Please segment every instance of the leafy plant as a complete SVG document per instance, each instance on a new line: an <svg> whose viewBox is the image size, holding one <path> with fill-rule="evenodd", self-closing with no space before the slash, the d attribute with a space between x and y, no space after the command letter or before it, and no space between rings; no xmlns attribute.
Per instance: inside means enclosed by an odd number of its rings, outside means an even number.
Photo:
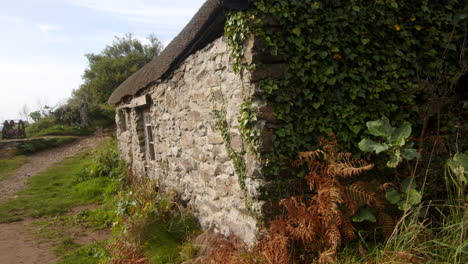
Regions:
<svg viewBox="0 0 468 264"><path fill-rule="evenodd" d="M416 150L412 148L412 144L406 144L408 138L411 134L411 126L409 122L404 122L400 127L396 128L390 125L389 119L387 117L383 117L379 120L366 122L368 132L372 135L383 139L383 142L377 142L373 140L365 138L361 140L358 146L363 152L371 152L375 151L375 153L387 152L389 154L390 158L387 164L388 167L393 168L397 167L400 162L404 159L409 160L419 157L419 155Z"/></svg>
<svg viewBox="0 0 468 264"><path fill-rule="evenodd" d="M271 222L271 226L269 230L269 238L259 245L265 257L273 263L291 263L291 257L297 257L292 252L301 252L311 250L319 254L318 263L329 263L333 262L338 249L345 240L351 240L355 238L355 229L352 224L352 218L358 222L366 221L377 222L369 207L376 208L379 218L391 218L384 211L385 202L371 186L361 181L350 184L345 184L351 177L358 176L374 168L374 164L369 164L365 161L353 159L351 153L342 153L337 151L337 144L334 139L330 140L321 139L321 149L299 153L300 159L295 162L295 166L307 165L309 172L305 179L312 192L301 196L294 196L279 202L286 210L285 216ZM393 221L383 221L384 224L393 226ZM302 245L303 250L298 250L297 245Z"/></svg>
<svg viewBox="0 0 468 264"><path fill-rule="evenodd" d="M413 207L417 206L421 203L422 195L417 189L417 185L414 178L408 176L402 183L400 191L394 188L389 188L386 192L385 196L388 201L392 204L397 205L400 210L406 211Z"/></svg>
<svg viewBox="0 0 468 264"><path fill-rule="evenodd" d="M122 181L125 175L124 166L125 168L124 162L120 158L119 149L118 151L116 139L115 138L106 141L101 144L99 148L94 150L90 155L92 160L93 161L91 165L84 169L83 173L78 179L78 181L84 181L92 178L105 177L116 178Z"/></svg>
<svg viewBox="0 0 468 264"><path fill-rule="evenodd" d="M455 184L461 189L468 184L468 153L466 152L464 153L457 153L452 157L454 158L449 159L447 163L447 168L450 170L451 174L449 175L455 175L455 178L452 177L452 182Z"/></svg>

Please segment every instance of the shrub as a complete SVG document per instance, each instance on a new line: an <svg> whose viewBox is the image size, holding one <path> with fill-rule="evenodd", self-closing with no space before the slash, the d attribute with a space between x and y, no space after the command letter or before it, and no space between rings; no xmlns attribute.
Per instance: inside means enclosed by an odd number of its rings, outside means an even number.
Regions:
<svg viewBox="0 0 468 264"><path fill-rule="evenodd" d="M63 137L58 137L42 138L32 139L28 141L22 142L17 145L17 149L16 154L21 155L29 155L39 151L61 146L72 142L76 140L76 137L68 136L61 136Z"/></svg>

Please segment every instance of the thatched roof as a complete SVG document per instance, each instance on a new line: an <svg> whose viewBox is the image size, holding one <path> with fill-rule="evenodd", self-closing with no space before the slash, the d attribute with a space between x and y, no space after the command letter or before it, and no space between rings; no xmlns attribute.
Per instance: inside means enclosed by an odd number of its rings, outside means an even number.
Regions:
<svg viewBox="0 0 468 264"><path fill-rule="evenodd" d="M220 0L207 0L191 20L185 27L170 43L163 51L160 55L156 57L150 62L133 74L127 79L113 92L108 101L111 104L117 104L123 97L135 95L139 91L149 86L166 77L175 69L179 66L181 62L191 54L222 35L225 22L225 14L223 7L227 9L246 9L250 0Z"/></svg>

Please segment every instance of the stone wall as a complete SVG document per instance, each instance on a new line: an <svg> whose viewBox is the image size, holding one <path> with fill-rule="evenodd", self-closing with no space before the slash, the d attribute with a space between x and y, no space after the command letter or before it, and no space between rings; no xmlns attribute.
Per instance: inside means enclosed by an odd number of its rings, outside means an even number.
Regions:
<svg viewBox="0 0 468 264"><path fill-rule="evenodd" d="M21 139L19 140L10 140L0 141L0 159L3 159L12 158L15 154L17 150L17 147L19 143L24 141L26 141Z"/></svg>
<svg viewBox="0 0 468 264"><path fill-rule="evenodd" d="M190 206L203 228L208 228L227 236L234 235L250 244L255 241L258 228L257 216L261 214L263 203L259 199L258 187L264 185L257 160L245 151L247 147L238 130L239 123L238 118L241 105L246 98L251 98L255 94L254 87L246 78L242 78L232 70L227 44L223 38L219 38L203 49L191 55L167 78L119 107L116 116L118 131L119 146L123 157L132 169L134 174L157 178L161 189L168 192L173 191L177 192L182 200ZM246 189L242 190L234 166L220 132L215 126L214 107L226 109L226 117L232 148L241 155L246 165ZM145 143L145 125L151 126L154 145ZM135 100L141 101L145 94L148 96L148 104L142 104ZM154 146L154 157L147 151ZM145 115L149 116L145 122Z"/></svg>

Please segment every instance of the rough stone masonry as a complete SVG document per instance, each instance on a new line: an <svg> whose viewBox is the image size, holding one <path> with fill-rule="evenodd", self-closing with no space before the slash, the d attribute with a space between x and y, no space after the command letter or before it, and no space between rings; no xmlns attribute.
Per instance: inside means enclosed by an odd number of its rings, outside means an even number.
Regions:
<svg viewBox="0 0 468 264"><path fill-rule="evenodd" d="M165 192L175 192L192 210L203 228L208 228L227 236L233 235L250 244L255 241L258 227L255 211L260 215L263 202L259 200L259 188L263 183L260 171L260 167L255 158L245 151L246 146L238 130L238 120L241 104L246 97L252 96L254 87L248 80L233 72L226 42L222 36L209 44L204 48L186 58L170 76L161 82L141 91L130 99L120 103L116 116L118 141L122 156L136 175L157 178L161 190ZM220 132L215 126L214 107L224 107L232 146L237 153L241 153L246 165L246 193L242 191L232 162ZM249 201L250 211L245 205Z"/></svg>

